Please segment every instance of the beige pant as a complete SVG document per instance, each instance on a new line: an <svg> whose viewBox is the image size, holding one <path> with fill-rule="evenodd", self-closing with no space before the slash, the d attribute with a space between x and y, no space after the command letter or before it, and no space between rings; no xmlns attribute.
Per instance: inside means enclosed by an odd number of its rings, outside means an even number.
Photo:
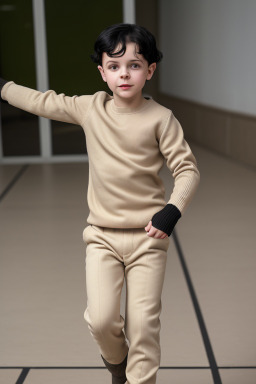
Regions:
<svg viewBox="0 0 256 384"><path fill-rule="evenodd" d="M160 344L160 329L161 297L164 279L169 238L159 239L148 237L144 229L112 229L89 225L84 229L83 238L87 245L86 256L86 272L87 306L84 316L93 337L99 346L100 352L109 363L118 364L122 362L129 351L126 372L127 384L155 384L157 371L159 367L161 355ZM126 281L126 303L125 320L120 314L120 300L124 277Z"/></svg>

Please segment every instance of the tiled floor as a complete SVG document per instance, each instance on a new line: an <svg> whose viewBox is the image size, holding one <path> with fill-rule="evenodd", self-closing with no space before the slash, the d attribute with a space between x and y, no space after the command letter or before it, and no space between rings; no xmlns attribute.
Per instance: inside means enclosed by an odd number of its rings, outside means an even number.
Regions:
<svg viewBox="0 0 256 384"><path fill-rule="evenodd" d="M88 213L86 198L88 164L36 164L23 168L19 165L0 165L0 309L0 384L58 384L111 383L110 375L103 367L96 343L92 339L83 317L83 312L86 306L85 274L84 267L85 249L82 239L82 233ZM255 228L256 206L256 172L193 145L201 173L201 185L193 202L175 229L180 247L179 252L172 236L169 249L163 296L161 340L162 350L161 366L158 375L158 384L256 384L256 299L256 232ZM162 173L166 185L167 197L172 187L169 172L165 168ZM124 316L125 284L124 286L121 311Z"/></svg>

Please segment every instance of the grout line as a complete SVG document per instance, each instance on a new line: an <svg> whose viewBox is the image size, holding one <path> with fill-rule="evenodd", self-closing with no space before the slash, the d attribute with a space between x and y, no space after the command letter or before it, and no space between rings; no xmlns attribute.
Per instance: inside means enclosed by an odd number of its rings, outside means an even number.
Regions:
<svg viewBox="0 0 256 384"><path fill-rule="evenodd" d="M186 280L190 294L194 307L199 325L204 344L206 352L210 366L214 384L222 384L222 382L218 369L213 351L204 320L196 295L190 276L188 270L182 250L175 229L173 232L173 237L174 241L178 254L183 270Z"/></svg>
<svg viewBox="0 0 256 384"><path fill-rule="evenodd" d="M52 366L25 366L27 367L21 366L23 367L14 366L10 367L6 366L7 367L0 367L0 371L2 369L14 369L43 370L77 370L98 369L102 369L106 370L107 368L103 366ZM158 369L168 369L181 370L183 369L188 370L192 369L193 370L199 369L200 370L209 370L211 366L163 366Z"/></svg>
<svg viewBox="0 0 256 384"><path fill-rule="evenodd" d="M84 369L84 370L89 369L107 369L106 367L96 366L42 366L31 366L27 367L21 366L3 366L5 367L0 367L0 370L11 369L9 370L21 369L34 370L32 369L39 370L50 370L54 369L59 370L75 370L75 369L79 370ZM209 366L160 366L159 370L160 369L187 370L204 370L211 369L211 367ZM241 369L256 369L256 366L218 366L218 369L230 369L230 370L234 369L238 370Z"/></svg>
<svg viewBox="0 0 256 384"><path fill-rule="evenodd" d="M256 369L256 366L218 366L219 369Z"/></svg>
<svg viewBox="0 0 256 384"><path fill-rule="evenodd" d="M23 369L21 370L27 369L28 371L32 369L40 370L41 369L50 369L48 370L54 369L59 370L72 369L108 369L105 367L55 367L10 367L4 366L6 367L0 367L0 371L2 369ZM172 366L166 367L168 366L159 367L159 369L178 369L182 370L183 369L187 370L192 369L192 370L201 369L211 369L211 367L195 366L184 366L180 365L182 366ZM256 366L242 365L240 366L218 366L218 369L256 369Z"/></svg>
<svg viewBox="0 0 256 384"><path fill-rule="evenodd" d="M11 189L14 185L19 179L26 170L28 167L28 165L25 165L21 167L21 168L17 173L12 180L7 186L4 190L0 195L0 203L3 199Z"/></svg>
<svg viewBox="0 0 256 384"><path fill-rule="evenodd" d="M23 384L29 372L30 368L23 368L21 373L15 384Z"/></svg>

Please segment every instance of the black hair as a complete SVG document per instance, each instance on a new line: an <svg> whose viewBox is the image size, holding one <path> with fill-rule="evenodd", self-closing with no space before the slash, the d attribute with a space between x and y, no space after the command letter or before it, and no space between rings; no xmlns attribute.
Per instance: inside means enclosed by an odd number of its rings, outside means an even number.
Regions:
<svg viewBox="0 0 256 384"><path fill-rule="evenodd" d="M102 31L98 37L94 45L94 52L91 56L91 58L96 64L102 65L102 55L105 51L107 55L111 57L119 57L124 55L126 51L126 46L127 42L133 42L137 44L139 48L138 53L143 55L143 56L147 61L149 65L153 63L157 63L161 60L163 56L161 52L157 49L155 37L145 28L134 24L121 23L112 25ZM121 44L121 48L118 52L114 52L119 44Z"/></svg>

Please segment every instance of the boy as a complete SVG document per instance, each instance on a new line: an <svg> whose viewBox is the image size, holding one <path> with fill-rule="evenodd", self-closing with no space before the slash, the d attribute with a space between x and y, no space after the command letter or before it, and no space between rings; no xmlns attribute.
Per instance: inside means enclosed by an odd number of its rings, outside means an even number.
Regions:
<svg viewBox="0 0 256 384"><path fill-rule="evenodd" d="M142 96L142 90L146 81L151 79L162 54L157 50L154 36L144 28L129 24L117 24L105 29L96 41L92 58L97 64L102 77L114 95L99 91L95 95L67 97L63 94L57 95L53 90L43 93L1 80L2 98L15 106L40 116L81 125L85 131L89 161L88 205L90 211L83 237L86 244L86 271L87 305L84 315L91 333L98 345L104 363L112 375L113 384L148 384L156 384L156 376L160 363L160 326L161 298L169 240L172 230L191 200L199 183L199 174L194 156L184 138L182 128L170 110ZM164 186L158 174L165 159L175 181L172 194L167 204L164 199ZM120 313L120 299L124 278L126 282L126 315L124 320Z"/></svg>

